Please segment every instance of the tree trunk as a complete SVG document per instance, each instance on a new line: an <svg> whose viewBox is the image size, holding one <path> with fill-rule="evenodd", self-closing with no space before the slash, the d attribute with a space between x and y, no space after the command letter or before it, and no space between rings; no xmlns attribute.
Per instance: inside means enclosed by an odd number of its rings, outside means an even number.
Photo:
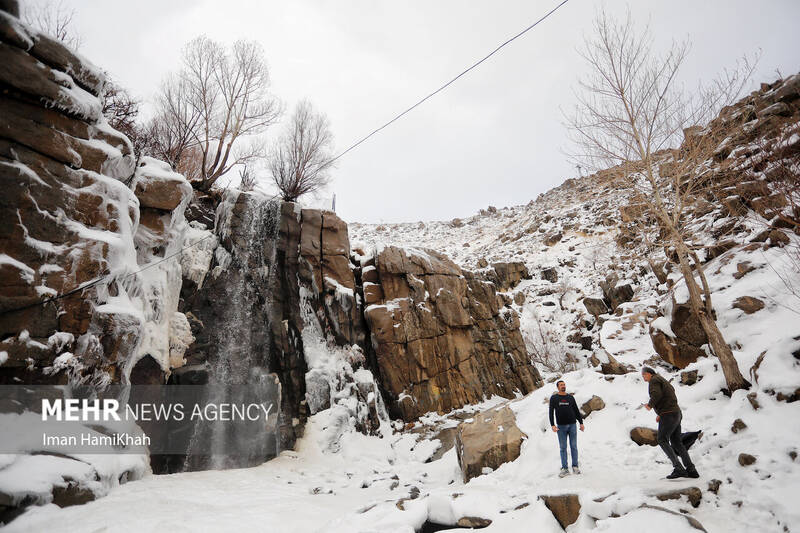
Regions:
<svg viewBox="0 0 800 533"><path fill-rule="evenodd" d="M732 393L737 390L750 388L751 383L746 380L741 373L732 351L723 336L716 323L704 310L700 315L701 324L707 335L713 350L720 362L728 389Z"/></svg>
<svg viewBox="0 0 800 533"><path fill-rule="evenodd" d="M750 388L751 384L744 378L740 371L733 353L712 316L708 311L688 260L689 251L685 244L682 240L675 239L673 233L673 243L676 247L681 269L689 294L689 302L693 312L697 315L704 330L714 353L720 361L728 389L732 393L737 390Z"/></svg>

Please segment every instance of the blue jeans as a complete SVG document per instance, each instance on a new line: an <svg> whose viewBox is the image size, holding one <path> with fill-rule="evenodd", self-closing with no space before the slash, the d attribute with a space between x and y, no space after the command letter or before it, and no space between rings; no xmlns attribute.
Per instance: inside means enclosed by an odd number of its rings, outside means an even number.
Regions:
<svg viewBox="0 0 800 533"><path fill-rule="evenodd" d="M562 468L566 470L568 466L567 457L567 439L569 438L571 456L572 458L572 466L577 468L578 464L577 435L577 423L566 425L559 425L557 434L559 442L561 461Z"/></svg>

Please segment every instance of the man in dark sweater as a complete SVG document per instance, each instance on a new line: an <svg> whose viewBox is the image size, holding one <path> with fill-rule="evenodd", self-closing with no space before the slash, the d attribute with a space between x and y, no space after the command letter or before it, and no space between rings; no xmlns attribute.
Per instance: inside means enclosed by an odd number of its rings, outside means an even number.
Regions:
<svg viewBox="0 0 800 533"><path fill-rule="evenodd" d="M580 474L578 463L577 438L577 426L576 422L580 422L580 430L584 431L583 419L573 396L566 393L566 386L564 380L559 380L556 384L558 392L552 395L549 402L549 418L552 430L558 434L562 469L558 477L563 477L569 474L567 459L567 439L569 439L570 449L572 460L573 473Z"/></svg>
<svg viewBox="0 0 800 533"><path fill-rule="evenodd" d="M645 366L642 370L643 379L649 384L649 402L644 406L649 410L654 409L657 415L658 426L658 442L661 447L672 463L674 471L666 477L672 479L684 477L699 478L698 473L690 458L687 450L681 439L681 427L682 413L678 405L674 389L670 383L662 377L656 374L652 368ZM683 464L679 461L678 456L683 460Z"/></svg>

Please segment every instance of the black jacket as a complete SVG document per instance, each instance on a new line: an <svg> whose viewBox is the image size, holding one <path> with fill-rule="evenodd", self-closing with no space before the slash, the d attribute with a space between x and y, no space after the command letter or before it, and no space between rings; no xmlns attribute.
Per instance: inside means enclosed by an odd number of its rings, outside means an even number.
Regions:
<svg viewBox="0 0 800 533"><path fill-rule="evenodd" d="M649 382L649 395L650 397L649 404L659 416L666 413L680 412L680 410L675 393L674 389L671 384L662 377L658 375L653 375Z"/></svg>
<svg viewBox="0 0 800 533"><path fill-rule="evenodd" d="M565 425L574 424L576 420L583 424L583 419L575 401L574 397L570 394L561 395L557 393L550 396L549 409L549 417L551 426L556 425L554 422L554 411L556 421L558 426Z"/></svg>

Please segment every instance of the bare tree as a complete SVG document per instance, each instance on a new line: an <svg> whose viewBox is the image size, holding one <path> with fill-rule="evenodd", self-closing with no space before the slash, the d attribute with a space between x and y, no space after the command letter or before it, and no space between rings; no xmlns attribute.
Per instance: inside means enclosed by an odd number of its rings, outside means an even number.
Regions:
<svg viewBox="0 0 800 533"><path fill-rule="evenodd" d="M242 191L252 191L255 187L257 181L254 173L249 165L245 165L239 172L240 176L240 184L239 189Z"/></svg>
<svg viewBox="0 0 800 533"><path fill-rule="evenodd" d="M723 141L722 128L696 127L707 123L725 106L733 103L749 80L753 67L748 63L691 92L683 90L677 76L689 49L688 42L674 43L664 56L653 52L649 27L637 32L630 17L621 22L610 20L602 10L595 19L593 38L587 38L581 53L592 72L581 81L575 113L566 118L578 150L577 159L595 168L615 167L619 185L630 193L631 204L642 207L646 216L657 223L661 242L673 248L688 290L690 305L707 335L711 347L720 362L730 392L751 386L741 373L732 352L713 317L711 294L702 265L690 245L692 236L686 228L692 201L713 179L707 164ZM730 117L729 125L737 119L734 112Z"/></svg>
<svg viewBox="0 0 800 533"><path fill-rule="evenodd" d="M534 310L531 320L521 333L532 363L539 365L545 370L550 372L563 373L575 370L577 366L577 360L569 351L567 346L564 342L561 334Z"/></svg>
<svg viewBox="0 0 800 533"><path fill-rule="evenodd" d="M76 10L67 8L61 0L45 0L41 1L25 1L22 13L23 21L63 43L70 48L77 50L82 45L82 38L74 29L73 21Z"/></svg>
<svg viewBox="0 0 800 533"><path fill-rule="evenodd" d="M148 139L146 131L138 121L141 102L135 98L124 88L111 80L107 80L103 89L103 107L102 111L110 126L126 135L133 144L134 152L137 157L147 151Z"/></svg>
<svg viewBox="0 0 800 533"><path fill-rule="evenodd" d="M272 149L269 160L269 167L274 181L284 201L296 201L300 196L321 189L329 183L329 172L332 167L333 138L327 117L323 114L316 111L308 101L304 100L298 103L284 133Z"/></svg>
<svg viewBox="0 0 800 533"><path fill-rule="evenodd" d="M258 135L277 120L281 110L277 100L268 94L269 74L261 46L253 41L236 41L230 50L202 35L189 42L183 50L182 67L178 73L168 77L163 84L157 102L158 113L151 125L155 154L169 162L176 170L183 168L195 188L204 191L210 189L219 178L237 165L244 164L264 156L263 144L242 142L247 138Z"/></svg>

